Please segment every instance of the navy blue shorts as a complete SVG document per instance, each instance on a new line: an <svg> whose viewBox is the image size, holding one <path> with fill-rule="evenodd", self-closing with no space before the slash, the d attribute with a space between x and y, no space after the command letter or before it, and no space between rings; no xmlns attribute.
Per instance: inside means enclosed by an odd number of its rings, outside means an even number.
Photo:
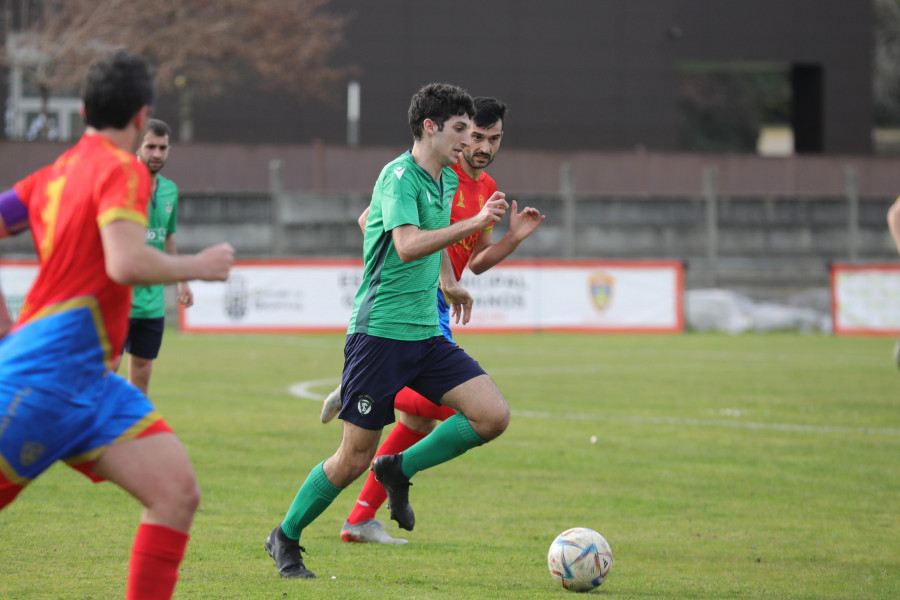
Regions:
<svg viewBox="0 0 900 600"><path fill-rule="evenodd" d="M128 334L124 346L124 351L143 359L152 360L157 358L161 347L164 329L164 317L145 319L130 318Z"/></svg>
<svg viewBox="0 0 900 600"><path fill-rule="evenodd" d="M394 397L403 387L409 387L438 406L445 393L461 384L486 373L478 363L457 345L442 335L419 341L400 341L357 333L348 336L345 345L345 364L341 384L342 404L340 418L365 429L379 430L394 421Z"/></svg>

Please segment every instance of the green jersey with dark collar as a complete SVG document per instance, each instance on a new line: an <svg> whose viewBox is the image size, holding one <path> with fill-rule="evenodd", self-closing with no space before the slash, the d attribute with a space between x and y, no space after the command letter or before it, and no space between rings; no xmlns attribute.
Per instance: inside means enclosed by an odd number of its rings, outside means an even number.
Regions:
<svg viewBox="0 0 900 600"><path fill-rule="evenodd" d="M416 164L410 152L406 152L383 168L374 188L364 233L364 274L362 283L356 295L348 333L361 333L398 340L420 340L442 335L439 325L436 296L441 263L441 251L407 263L401 261L393 243L391 230L402 225L414 225L423 230L434 230L449 226L452 201L458 185L458 176L450 167L444 168L438 181Z"/></svg>
<svg viewBox="0 0 900 600"><path fill-rule="evenodd" d="M176 184L170 180L158 175L156 187L153 191L147 208L148 214L148 227L146 233L146 243L164 252L166 238L176 230L178 191ZM142 319L159 318L165 315L164 285L133 286L133 295L131 317Z"/></svg>

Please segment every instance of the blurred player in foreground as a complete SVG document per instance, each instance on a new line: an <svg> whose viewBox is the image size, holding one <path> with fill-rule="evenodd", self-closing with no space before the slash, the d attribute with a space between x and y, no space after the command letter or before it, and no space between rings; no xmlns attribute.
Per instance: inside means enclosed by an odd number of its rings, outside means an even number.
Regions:
<svg viewBox="0 0 900 600"><path fill-rule="evenodd" d="M475 114L470 128L471 142L463 151L460 161L452 167L459 177L459 186L452 204L451 223L474 216L497 189L495 181L484 170L493 162L502 140L507 106L496 98L478 97L474 99ZM474 274L483 273L506 258L543 222L544 218L537 209L526 207L519 213L514 199L511 203L509 232L497 242L492 242L493 224L447 248L457 282L467 265ZM456 414L450 407L436 405L408 387L397 393L394 401L398 422L385 439L375 456L403 452L433 430L438 423ZM403 544L408 540L390 537L375 515L388 496L371 471L353 508L342 528L340 537L347 542ZM321 417L323 422L330 422L341 409L341 395L339 386L324 401ZM452 341L449 319L449 309L442 293L439 289L437 297L441 328L445 336ZM368 214L367 210L360 219L362 227Z"/></svg>
<svg viewBox="0 0 900 600"><path fill-rule="evenodd" d="M272 529L264 545L282 577L301 578L316 577L303 563L299 541L302 533L334 500L339 493L370 466L389 494L391 515L403 529L412 530L416 519L408 500L409 479L419 471L441 464L499 436L507 428L510 413L507 402L493 381L473 359L442 335L435 298L440 283L454 314L468 322L473 298L456 282L445 248L499 221L508 208L503 193L496 192L473 217L450 224L451 203L458 187L458 175L450 168L470 142L469 124L475 110L470 96L459 87L443 84L429 84L413 95L408 113L414 147L384 167L375 185L364 232L364 279L357 293L346 340L342 390L345 399L340 417L344 420L342 442L334 455L314 467L301 487L281 524ZM407 385L434 402L450 406L460 412L437 427L432 434L400 455L384 455L372 462L384 426L394 421L393 397Z"/></svg>
<svg viewBox="0 0 900 600"><path fill-rule="evenodd" d="M150 118L136 155L149 168L151 180L151 198L148 210L148 223L146 243L173 256L177 253L174 235L176 228L178 205L178 189L174 182L160 175L160 171L166 164L171 146L171 130L165 122ZM128 380L146 395L148 391L153 362L158 356L162 341L165 323L165 289L163 285L134 286L128 333L123 350L128 354ZM189 308L193 303L192 293L187 282L176 282L177 302ZM118 359L113 370L118 370Z"/></svg>
<svg viewBox="0 0 900 600"><path fill-rule="evenodd" d="M26 486L59 459L96 481L108 480L120 486L145 506L132 548L125 600L168 600L172 597L200 494L189 459L181 443L144 394L109 369L121 352L127 329L132 285L192 280L225 280L235 254L228 243L211 247L194 256L172 256L145 245L146 209L150 194L150 174L135 154L155 92L152 72L144 59L121 49L92 63L83 90L84 137L52 165L42 168L0 195L0 232L4 237L30 228L39 260L39 271L11 334L0 343L0 509L11 503Z"/></svg>
<svg viewBox="0 0 900 600"><path fill-rule="evenodd" d="M898 197L888 210L887 217L888 226L895 245L900 254L900 197ZM900 367L900 340L898 340L894 349L894 356L897 366Z"/></svg>

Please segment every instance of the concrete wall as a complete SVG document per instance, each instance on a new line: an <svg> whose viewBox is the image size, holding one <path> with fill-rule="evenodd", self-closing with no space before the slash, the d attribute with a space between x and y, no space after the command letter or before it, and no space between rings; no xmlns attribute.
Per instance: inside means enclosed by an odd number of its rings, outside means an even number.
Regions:
<svg viewBox="0 0 900 600"><path fill-rule="evenodd" d="M633 152L592 152L532 151L519 149L505 140L501 151L489 170L501 189L511 194L559 193L561 168L567 163L571 167L573 191L576 195L636 195L681 196L701 193L705 169L715 169L718 192L730 195L841 195L845 192L847 167L857 170L861 196L896 196L900 191L900 159L853 155L766 157L745 155ZM270 170L273 159L282 162L284 189L298 191L369 194L382 167L407 149L402 146L353 149L323 144L302 145L174 144L164 174L176 182L183 191L265 192L270 189ZM8 187L28 173L52 162L69 145L49 142L0 142L0 186Z"/></svg>

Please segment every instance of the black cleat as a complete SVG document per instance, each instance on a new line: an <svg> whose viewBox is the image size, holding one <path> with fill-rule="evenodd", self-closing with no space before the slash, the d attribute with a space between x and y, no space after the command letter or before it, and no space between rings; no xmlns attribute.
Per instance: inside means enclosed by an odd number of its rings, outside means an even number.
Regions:
<svg viewBox="0 0 900 600"><path fill-rule="evenodd" d="M412 483L402 472L401 468L402 458L402 453L390 455L383 455L375 458L371 468L376 478L383 486L387 494L391 519L395 520L402 529L412 531L415 523L414 512L408 501L408 491Z"/></svg>
<svg viewBox="0 0 900 600"><path fill-rule="evenodd" d="M307 550L298 544L298 540L292 540L285 535L278 525L268 536L265 543L265 549L274 560L279 573L283 578L316 578L315 574L305 567L301 554Z"/></svg>

